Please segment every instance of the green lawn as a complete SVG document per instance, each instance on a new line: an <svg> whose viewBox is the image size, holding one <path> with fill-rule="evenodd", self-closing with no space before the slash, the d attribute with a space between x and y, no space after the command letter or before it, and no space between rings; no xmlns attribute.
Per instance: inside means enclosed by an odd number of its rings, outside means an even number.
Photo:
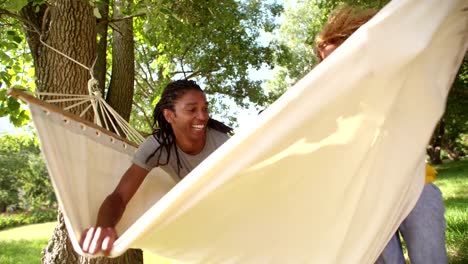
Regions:
<svg viewBox="0 0 468 264"><path fill-rule="evenodd" d="M0 234L0 263L5 264L26 264L41 263L41 251L47 244L48 238L25 239L3 240L2 234Z"/></svg>
<svg viewBox="0 0 468 264"><path fill-rule="evenodd" d="M0 241L9 240L17 240L26 239L30 240L43 239L47 239L51 237L53 230L56 226L56 222L49 222L51 223L46 223L30 225L4 230L0 232Z"/></svg>
<svg viewBox="0 0 468 264"><path fill-rule="evenodd" d="M36 224L13 228L1 231L0 232L0 264L24 264L41 263L42 250L47 244L48 240L52 235L54 229L57 223L55 222L49 222L51 223ZM177 262L152 254L148 252L144 252L144 263L172 264L176 264Z"/></svg>
<svg viewBox="0 0 468 264"><path fill-rule="evenodd" d="M436 167L439 173L436 183L441 189L443 194L446 208L447 231L446 236L447 248L449 256L449 263L454 264L468 263L468 160L447 163ZM0 263L4 264L33 263L41 263L41 250L46 246L48 238L51 236L55 223L50 223L31 225L0 231ZM154 263L173 264L175 262L144 252L144 259L145 263Z"/></svg>
<svg viewBox="0 0 468 264"><path fill-rule="evenodd" d="M441 189L443 194L446 211L445 215L447 223L446 241L449 258L449 262L455 264L468 263L468 160L461 160L463 161L454 162L441 165L436 167L439 173L436 183Z"/></svg>

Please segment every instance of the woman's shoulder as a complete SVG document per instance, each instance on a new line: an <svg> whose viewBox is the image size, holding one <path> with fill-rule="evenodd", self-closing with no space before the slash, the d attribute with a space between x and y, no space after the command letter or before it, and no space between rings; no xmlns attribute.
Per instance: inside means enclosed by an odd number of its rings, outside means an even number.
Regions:
<svg viewBox="0 0 468 264"><path fill-rule="evenodd" d="M214 139L217 142L223 143L229 139L231 137L227 134L212 128L208 128L207 131L207 137L210 138Z"/></svg>
<svg viewBox="0 0 468 264"><path fill-rule="evenodd" d="M145 140L141 143L139 147L142 148L154 148L160 146L160 144L158 140L157 139L156 135L148 135Z"/></svg>

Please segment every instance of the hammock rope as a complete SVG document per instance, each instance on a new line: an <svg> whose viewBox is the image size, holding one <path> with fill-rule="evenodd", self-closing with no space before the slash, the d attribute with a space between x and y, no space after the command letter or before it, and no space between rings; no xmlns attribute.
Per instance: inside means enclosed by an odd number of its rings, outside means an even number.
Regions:
<svg viewBox="0 0 468 264"><path fill-rule="evenodd" d="M45 92L36 92L40 97L45 96L51 96L55 98L51 99L46 99L45 102L50 103L77 102L62 109L68 111L84 104L89 103L89 105L80 112L78 116L83 117L88 112L91 107L96 108L94 123L110 131L114 131L118 136L127 138L131 141L140 144L145 138L123 118L105 101L100 92L93 91L91 95L79 95ZM96 112L100 112L102 114L96 114ZM56 98L58 97L64 97L62 98Z"/></svg>
<svg viewBox="0 0 468 264"><path fill-rule="evenodd" d="M46 96L63 97L56 99L49 99L43 100L49 103L71 102L76 101L78 102L64 108L65 112L89 102L90 104L78 116L83 117L89 110L92 106L94 113L94 123L110 131L114 131L119 136L128 138L131 141L140 144L144 139L144 137L113 109L103 98L98 86L98 82L94 77L94 67L98 57L96 57L91 67L87 66L66 54L48 44L42 40L42 35L38 31L39 39L42 44L60 55L82 67L88 71L90 75L90 79L88 81L88 91L89 95L80 95L57 93L35 91L37 98L42 99ZM101 118L100 111L105 118ZM109 126L107 119L111 122ZM68 98L62 98L64 97L70 97Z"/></svg>

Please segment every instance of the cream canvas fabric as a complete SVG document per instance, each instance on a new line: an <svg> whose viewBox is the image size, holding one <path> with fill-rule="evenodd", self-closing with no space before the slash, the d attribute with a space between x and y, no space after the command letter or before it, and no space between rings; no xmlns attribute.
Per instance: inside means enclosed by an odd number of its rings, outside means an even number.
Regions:
<svg viewBox="0 0 468 264"><path fill-rule="evenodd" d="M140 248L186 263L373 263L401 222L415 204L424 183L424 165L425 147L438 120L443 113L447 94L467 47L468 1L396 0L387 5L378 15L354 34L328 58L289 90L249 127L244 127L177 185L159 169L154 169L129 205L117 228L120 235L112 252L113 257L131 247ZM115 187L122 174L128 167L135 148L82 123L70 120L57 113L45 111L41 106L30 105L32 113L56 192L64 211L67 227L75 250L82 253L78 245L79 236L83 229L93 225L101 202Z"/></svg>

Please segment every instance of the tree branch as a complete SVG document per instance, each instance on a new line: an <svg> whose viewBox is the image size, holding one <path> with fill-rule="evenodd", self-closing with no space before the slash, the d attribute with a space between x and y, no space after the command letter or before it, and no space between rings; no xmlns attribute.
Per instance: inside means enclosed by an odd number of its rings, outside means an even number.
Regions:
<svg viewBox="0 0 468 264"><path fill-rule="evenodd" d="M43 35L45 33L47 24L47 19L49 18L50 12L50 6L47 6L47 7L45 11L43 16L42 27L40 35Z"/></svg>
<svg viewBox="0 0 468 264"><path fill-rule="evenodd" d="M5 9L0 9L0 16L5 15L12 18L16 19L20 21L26 25L31 26L34 30L35 31L39 32L39 30L36 25L27 19L19 15L9 11Z"/></svg>
<svg viewBox="0 0 468 264"><path fill-rule="evenodd" d="M131 19L135 17L147 16L146 15L146 13L139 13L137 14L131 15L119 18L113 19L103 19L98 21L98 23L101 23L110 24L110 23L122 21L127 19Z"/></svg>

